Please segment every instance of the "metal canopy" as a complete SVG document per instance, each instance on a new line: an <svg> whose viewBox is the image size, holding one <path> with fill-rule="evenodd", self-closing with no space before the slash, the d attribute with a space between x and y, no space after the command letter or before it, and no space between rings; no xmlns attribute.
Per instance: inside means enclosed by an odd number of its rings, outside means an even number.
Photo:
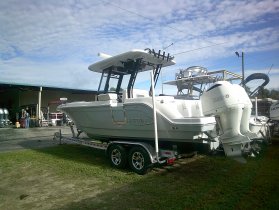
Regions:
<svg viewBox="0 0 279 210"><path fill-rule="evenodd" d="M103 60L95 63L89 66L88 69L92 71L101 73L110 69L116 74L131 74L133 70L133 66L134 64L137 60L141 60L141 65L138 70L140 72L145 71L152 70L154 66L161 65L164 67L176 64L172 57L164 52L162 54L160 51L156 54L154 50L147 49L145 50L134 50L123 53ZM130 66L131 68L127 68Z"/></svg>
<svg viewBox="0 0 279 210"><path fill-rule="evenodd" d="M117 84L116 88L114 92L120 95L120 91L123 78L124 75L130 75L129 80L127 88L128 92L128 98L131 97L131 90L132 90L138 73L143 71L154 70L154 78L155 86L157 81L162 67L170 66L176 63L170 55L160 51L156 52L153 50L147 49L145 50L134 50L118 55L105 59L89 66L89 70L96 72L102 73L98 89L98 93L106 93L110 92L109 87L110 79L113 78L117 80ZM101 90L102 83L104 78L106 78L105 84L103 90Z"/></svg>

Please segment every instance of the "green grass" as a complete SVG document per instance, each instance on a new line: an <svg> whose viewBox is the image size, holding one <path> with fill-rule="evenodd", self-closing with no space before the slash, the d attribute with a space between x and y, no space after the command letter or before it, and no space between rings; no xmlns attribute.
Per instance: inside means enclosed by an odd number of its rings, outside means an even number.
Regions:
<svg viewBox="0 0 279 210"><path fill-rule="evenodd" d="M156 169L144 176L140 176L128 170L119 170L112 168L106 158L104 152L77 145L64 145L51 148L2 153L0 155L0 209L133 209L279 209L279 201L277 197L279 193L279 141L264 149L260 156L256 158L249 158L247 164L241 164L233 160L223 157L198 156L195 161L189 162L182 160L177 166L163 169Z"/></svg>

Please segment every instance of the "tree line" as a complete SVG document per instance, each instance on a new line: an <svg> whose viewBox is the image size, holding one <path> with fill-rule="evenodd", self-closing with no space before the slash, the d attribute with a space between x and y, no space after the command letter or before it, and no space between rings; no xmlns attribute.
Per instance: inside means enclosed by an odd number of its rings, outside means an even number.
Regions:
<svg viewBox="0 0 279 210"><path fill-rule="evenodd" d="M256 96L259 98L271 98L277 100L279 100L279 90L271 89L271 90L263 88L259 89L259 90Z"/></svg>

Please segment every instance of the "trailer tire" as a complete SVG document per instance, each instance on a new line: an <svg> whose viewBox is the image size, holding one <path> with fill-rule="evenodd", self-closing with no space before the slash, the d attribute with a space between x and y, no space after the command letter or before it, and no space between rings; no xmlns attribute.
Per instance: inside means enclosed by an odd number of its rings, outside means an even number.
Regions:
<svg viewBox="0 0 279 210"><path fill-rule="evenodd" d="M108 152L110 160L111 165L117 168L122 169L120 168L125 168L127 164L127 153L124 147L120 145L111 145Z"/></svg>
<svg viewBox="0 0 279 210"><path fill-rule="evenodd" d="M129 157L128 155L129 160L129 164L132 170L138 174L143 175L147 173L151 168L151 161L149 156L147 152L144 148L139 146L134 146L136 147L132 147L129 153Z"/></svg>

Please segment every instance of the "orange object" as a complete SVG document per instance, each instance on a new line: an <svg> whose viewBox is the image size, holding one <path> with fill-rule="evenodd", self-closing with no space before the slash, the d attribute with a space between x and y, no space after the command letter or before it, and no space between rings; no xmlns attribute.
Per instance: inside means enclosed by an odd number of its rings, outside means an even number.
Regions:
<svg viewBox="0 0 279 210"><path fill-rule="evenodd" d="M16 128L20 128L20 123L17 121L15 124Z"/></svg>

